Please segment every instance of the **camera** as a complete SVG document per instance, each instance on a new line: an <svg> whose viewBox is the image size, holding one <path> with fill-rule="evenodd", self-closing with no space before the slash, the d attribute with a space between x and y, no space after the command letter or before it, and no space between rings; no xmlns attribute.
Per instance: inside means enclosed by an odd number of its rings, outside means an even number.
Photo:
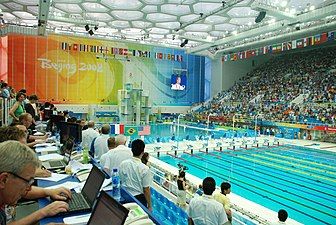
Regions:
<svg viewBox="0 0 336 225"><path fill-rule="evenodd" d="M188 167L180 163L177 164L177 165L179 169L179 173L180 172L188 170Z"/></svg>

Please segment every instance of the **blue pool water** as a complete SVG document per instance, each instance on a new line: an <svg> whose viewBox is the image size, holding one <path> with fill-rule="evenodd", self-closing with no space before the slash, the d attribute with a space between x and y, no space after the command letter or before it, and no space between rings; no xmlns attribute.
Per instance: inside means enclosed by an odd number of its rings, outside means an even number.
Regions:
<svg viewBox="0 0 336 225"><path fill-rule="evenodd" d="M336 169L335 165L336 161L336 154L328 152L288 145L271 148L260 148L258 149L216 152L210 154L198 153L193 156L184 154L178 158L174 158L169 156L163 156L159 159L175 166L180 162L189 168L188 172L200 178L208 176L214 177L218 185L224 181L229 181L232 185L232 191L237 194L259 204L276 211L280 209L284 209L288 211L290 217L304 224L336 224Z"/></svg>

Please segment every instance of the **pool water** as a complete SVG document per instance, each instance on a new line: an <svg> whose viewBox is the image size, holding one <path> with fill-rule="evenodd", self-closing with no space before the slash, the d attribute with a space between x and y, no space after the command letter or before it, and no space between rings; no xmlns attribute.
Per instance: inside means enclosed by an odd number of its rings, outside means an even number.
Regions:
<svg viewBox="0 0 336 225"><path fill-rule="evenodd" d="M286 209L290 217L304 224L336 224L336 154L330 152L289 145L270 148L264 148L244 150L223 150L223 152L199 153L192 155L184 154L176 158L169 156L163 156L159 159L174 166L180 163L188 167L188 172L202 179L208 176L214 177L218 186L224 181L229 181L232 186L231 190L236 194L273 210Z"/></svg>

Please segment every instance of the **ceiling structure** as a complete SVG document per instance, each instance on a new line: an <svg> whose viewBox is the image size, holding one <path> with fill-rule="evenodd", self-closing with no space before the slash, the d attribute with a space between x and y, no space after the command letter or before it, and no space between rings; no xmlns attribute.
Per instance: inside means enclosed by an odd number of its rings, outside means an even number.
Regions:
<svg viewBox="0 0 336 225"><path fill-rule="evenodd" d="M252 47L262 43L273 42L289 36L302 35L306 32L316 32L320 29L329 29L336 28L336 0L198 0L9 0L0 0L0 23L3 27L11 25L37 28L37 35L44 35L48 33L60 33L90 36L89 30L93 37L122 40L176 48L180 48L181 43L185 43L184 47L187 53L206 55L213 58L222 54L242 48ZM259 23L254 22L260 12L266 12L265 18Z"/></svg>

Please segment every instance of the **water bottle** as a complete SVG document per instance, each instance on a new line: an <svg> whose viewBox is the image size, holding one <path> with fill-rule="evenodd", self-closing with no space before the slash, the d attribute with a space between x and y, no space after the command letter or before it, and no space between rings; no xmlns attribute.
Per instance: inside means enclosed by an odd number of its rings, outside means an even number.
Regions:
<svg viewBox="0 0 336 225"><path fill-rule="evenodd" d="M113 198L119 202L121 198L120 187L120 178L118 173L118 169L117 168L113 168L111 177L112 179L112 194Z"/></svg>
<svg viewBox="0 0 336 225"><path fill-rule="evenodd" d="M89 151L87 147L84 147L83 152L83 158L82 162L85 164L88 164L90 160L89 159Z"/></svg>

